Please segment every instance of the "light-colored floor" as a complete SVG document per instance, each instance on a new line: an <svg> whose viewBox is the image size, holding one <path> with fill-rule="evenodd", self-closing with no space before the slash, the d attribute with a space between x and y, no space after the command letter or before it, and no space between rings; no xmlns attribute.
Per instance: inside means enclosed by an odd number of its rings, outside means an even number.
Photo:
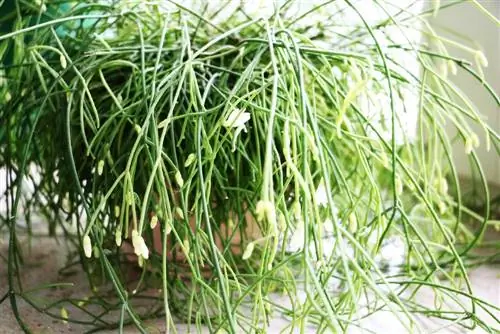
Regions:
<svg viewBox="0 0 500 334"><path fill-rule="evenodd" d="M71 287L60 287L46 290L43 294L35 293L32 295L37 297L37 303L41 306L64 297L79 298L89 294L89 287L78 266L74 266L74 273L70 276L62 277L58 271L66 264L66 248L63 239L56 240L43 237L33 240L33 246L30 251L25 247L25 263L21 277L25 287L33 287L51 283L71 281L75 284ZM68 324L40 313L25 302L19 301L19 310L22 317L34 333L81 333L92 328L91 326ZM500 305L500 266L490 266L480 266L469 273L476 296L486 300L495 305ZM366 319L361 325L377 333L408 333L394 315L387 312L381 312ZM5 300L0 306L0 333L19 333L20 330L13 315L9 301ZM432 320L427 318L421 318L421 325L425 333L469 333L470 331L457 327L447 327L445 322ZM7 280L5 263L2 259L0 270L0 297L6 293ZM148 322L148 330L152 333L164 333L164 322L160 319ZM421 290L417 296L417 300L423 304L433 304L434 300L430 291ZM272 323L268 333L275 333L287 325L286 320L277 317ZM0 248L1 254L6 254L7 243L5 239L0 240ZM179 324L177 328L179 333L189 332L185 325ZM50 310L60 316L60 306L55 306ZM69 315L74 318L76 311L68 307ZM127 327L126 333L137 333L135 329ZM355 333L363 332L353 327L350 332ZM86 315L82 314L82 320L89 319ZM114 313L111 318L117 319L118 314ZM493 319L492 325L498 326ZM113 334L116 330L106 332ZM477 333L483 333L478 328ZM500 313L495 315L500 318Z"/></svg>

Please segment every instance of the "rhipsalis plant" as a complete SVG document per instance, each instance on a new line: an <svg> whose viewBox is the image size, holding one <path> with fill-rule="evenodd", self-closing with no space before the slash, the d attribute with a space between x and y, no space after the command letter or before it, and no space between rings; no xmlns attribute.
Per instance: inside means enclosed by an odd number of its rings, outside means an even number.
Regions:
<svg viewBox="0 0 500 334"><path fill-rule="evenodd" d="M276 4L267 12L254 11L250 2L199 3L189 7L173 1L83 1L71 3L43 1L8 1L1 3L0 167L7 169L6 212L2 213L1 233L10 236L9 254L0 260L9 268L10 303L29 298L15 277L22 268L17 221L25 216L29 233L32 220L45 216L51 234L62 234L73 244L74 256L86 273L94 295L82 304L68 298L63 319L72 323L76 307L87 312L77 320L96 327L122 327L130 322L144 332L143 319L162 316L169 331L178 323L189 323L198 330L238 332L266 330L272 317L285 316L289 330L309 327L342 333L377 311L394 312L409 331L421 331L417 315L441 318L468 328L479 326L491 332L499 329L498 308L473 295L467 273L469 254L479 245L489 219L487 210L476 214L463 204L450 146L459 140L482 178L475 148L486 144L493 156L499 154L499 136L448 77L461 70L478 79L498 105L499 98L481 75L487 62L482 52L465 45L469 58L456 58L447 51L448 44L459 44L436 34L426 20L435 10L401 6L398 1L329 1L305 7L292 0ZM419 305L414 296L423 288L432 290L437 301L434 306ZM469 124L479 124L487 140L481 144ZM385 247L398 245L401 256L392 261ZM136 302L150 297L151 308L135 308ZM459 136L451 138L443 128L452 123ZM103 324L99 319L114 310L117 317ZM130 268L140 273L140 278L131 282ZM31 184L34 191L22 191L25 183ZM483 192L488 200L487 185L482 177ZM471 221L481 228L471 230Z"/></svg>

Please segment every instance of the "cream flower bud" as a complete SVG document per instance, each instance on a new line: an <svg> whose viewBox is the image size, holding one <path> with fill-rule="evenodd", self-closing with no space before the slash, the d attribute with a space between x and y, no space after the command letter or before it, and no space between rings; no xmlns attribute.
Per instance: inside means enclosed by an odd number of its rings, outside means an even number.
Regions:
<svg viewBox="0 0 500 334"><path fill-rule="evenodd" d="M104 166L104 160L100 160L98 163L97 169L97 173L99 176L102 175Z"/></svg>
<svg viewBox="0 0 500 334"><path fill-rule="evenodd" d="M132 233L132 242L134 250L134 252L137 256L142 257L145 259L149 259L149 251L144 241L143 237L138 234L137 230L133 230Z"/></svg>
<svg viewBox="0 0 500 334"><path fill-rule="evenodd" d="M85 235L83 238L83 247L84 253L87 258L90 258L92 255L92 246L90 238L88 235Z"/></svg>
<svg viewBox="0 0 500 334"><path fill-rule="evenodd" d="M190 244L188 239L187 238L183 240L184 253L187 255L189 253L190 249Z"/></svg>
<svg viewBox="0 0 500 334"><path fill-rule="evenodd" d="M349 226L348 227L349 231L352 233L356 232L358 227L357 220L357 218L355 212L351 212L348 217Z"/></svg>
<svg viewBox="0 0 500 334"><path fill-rule="evenodd" d="M158 222L158 217L155 215L154 215L151 217L150 224L151 229L154 229L156 226Z"/></svg>
<svg viewBox="0 0 500 334"><path fill-rule="evenodd" d="M246 247L244 252L242 256L243 261L244 260L248 260L251 256L254 250L255 245L254 242L250 242Z"/></svg>
<svg viewBox="0 0 500 334"><path fill-rule="evenodd" d="M122 233L121 228L118 228L115 232L115 242L118 247L120 247L122 242Z"/></svg>
<svg viewBox="0 0 500 334"><path fill-rule="evenodd" d="M334 228L333 223L331 219L327 218L323 223L324 228L325 232L329 233L333 233L334 232Z"/></svg>
<svg viewBox="0 0 500 334"><path fill-rule="evenodd" d="M195 154L191 153L192 154L189 154L187 159L186 160L184 165L185 167L189 167L196 159L196 158Z"/></svg>
<svg viewBox="0 0 500 334"><path fill-rule="evenodd" d="M179 207L176 207L175 210L176 215L180 218L179 219L183 220L184 218L184 214L183 210Z"/></svg>
<svg viewBox="0 0 500 334"><path fill-rule="evenodd" d="M276 221L276 217L275 210L273 203L269 201L265 201L261 200L257 202L256 207L256 211L255 211L257 220L260 222L264 221L265 219L269 222L272 223Z"/></svg>
<svg viewBox="0 0 500 334"><path fill-rule="evenodd" d="M450 60L447 63L449 70L452 75L456 75L457 73L457 67L454 61Z"/></svg>
<svg viewBox="0 0 500 334"><path fill-rule="evenodd" d="M477 64L481 65L483 67L487 67L488 65L488 61L485 55L481 50L477 50L474 55L475 61L476 59Z"/></svg>
<svg viewBox="0 0 500 334"><path fill-rule="evenodd" d="M141 134L142 130L140 125L136 124L134 126L134 130L139 134Z"/></svg>
<svg viewBox="0 0 500 334"><path fill-rule="evenodd" d="M60 315L63 320L63 324L64 322L66 325L67 321L68 317L69 317L68 312L64 307L61 307L60 311Z"/></svg>
<svg viewBox="0 0 500 334"><path fill-rule="evenodd" d="M60 56L60 63L62 68L65 69L67 68L67 62L66 58L62 53Z"/></svg>
<svg viewBox="0 0 500 334"><path fill-rule="evenodd" d="M118 218L120 215L120 208L117 204L114 208L114 213L116 218Z"/></svg>
<svg viewBox="0 0 500 334"><path fill-rule="evenodd" d="M171 224L167 221L165 221L165 231L166 235L169 235L171 232L172 228Z"/></svg>
<svg viewBox="0 0 500 334"><path fill-rule="evenodd" d="M175 174L175 178L177 185L178 183L179 188L182 188L184 184L184 181L180 172L181 171L177 171Z"/></svg>
<svg viewBox="0 0 500 334"><path fill-rule="evenodd" d="M238 108L236 108L230 113L226 119L223 124L224 127L231 128L242 129L246 131L246 125L245 125L250 119L250 113L244 111Z"/></svg>
<svg viewBox="0 0 500 334"><path fill-rule="evenodd" d="M396 177L395 184L395 191L397 196L400 196L402 194L403 190L403 183L402 183L400 178L398 177Z"/></svg>

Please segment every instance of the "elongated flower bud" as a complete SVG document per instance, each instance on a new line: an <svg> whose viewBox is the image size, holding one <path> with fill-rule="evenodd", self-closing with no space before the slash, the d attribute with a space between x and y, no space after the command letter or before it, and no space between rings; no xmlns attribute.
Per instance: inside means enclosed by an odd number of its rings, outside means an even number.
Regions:
<svg viewBox="0 0 500 334"><path fill-rule="evenodd" d="M184 165L185 167L189 167L195 160L196 158L195 154L191 153L186 160Z"/></svg>
<svg viewBox="0 0 500 334"><path fill-rule="evenodd" d="M92 255L92 246L90 238L88 235L85 235L83 238L83 247L84 253L87 258L90 258Z"/></svg>
<svg viewBox="0 0 500 334"><path fill-rule="evenodd" d="M63 323L67 323L68 316L69 318L68 311L63 307L61 307L60 311L60 315L63 320Z"/></svg>
<svg viewBox="0 0 500 334"><path fill-rule="evenodd" d="M158 217L155 215L154 215L151 217L150 224L151 229L154 229L156 226L158 222Z"/></svg>
<svg viewBox="0 0 500 334"><path fill-rule="evenodd" d="M184 219L184 215L183 211L180 207L176 207L175 210L176 215L181 219L183 220Z"/></svg>
<svg viewBox="0 0 500 334"><path fill-rule="evenodd" d="M177 184L178 184L179 188L182 188L184 184L184 181L180 172L181 171L177 171L175 175L175 179Z"/></svg>
<svg viewBox="0 0 500 334"><path fill-rule="evenodd" d="M62 54L60 55L60 59L61 67L64 69L68 68L67 67L67 62L66 57Z"/></svg>
<svg viewBox="0 0 500 334"><path fill-rule="evenodd" d="M357 224L357 218L355 213L353 212L352 211L349 215L348 220L349 224L348 228L351 233L352 233L356 232L358 227Z"/></svg>
<svg viewBox="0 0 500 334"><path fill-rule="evenodd" d="M403 183L402 183L400 178L398 177L396 177L395 184L395 191L398 196L400 196L402 194L403 190Z"/></svg>
<svg viewBox="0 0 500 334"><path fill-rule="evenodd" d="M251 256L253 252L254 248L255 247L254 242L250 242L246 247L244 252L242 256L243 261L244 260L248 260Z"/></svg>
<svg viewBox="0 0 500 334"><path fill-rule="evenodd" d="M120 247L122 242L122 233L121 228L118 228L115 232L115 242L118 247Z"/></svg>
<svg viewBox="0 0 500 334"><path fill-rule="evenodd" d="M98 163L97 170L97 172L99 176L102 175L104 166L104 160L100 160Z"/></svg>

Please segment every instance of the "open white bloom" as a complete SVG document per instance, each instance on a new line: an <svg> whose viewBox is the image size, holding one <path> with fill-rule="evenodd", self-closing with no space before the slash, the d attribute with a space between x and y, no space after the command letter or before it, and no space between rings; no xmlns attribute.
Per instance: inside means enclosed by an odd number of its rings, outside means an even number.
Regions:
<svg viewBox="0 0 500 334"><path fill-rule="evenodd" d="M133 230L132 233L132 242L135 254L145 259L149 259L149 251L142 236L138 234L137 230Z"/></svg>
<svg viewBox="0 0 500 334"><path fill-rule="evenodd" d="M232 151L236 151L236 142L239 135L241 131L247 132L246 124L250 118L250 113L244 111L237 108L231 112L226 119L223 124L223 126L229 129L234 128L235 130L232 142Z"/></svg>
<svg viewBox="0 0 500 334"><path fill-rule="evenodd" d="M250 113L246 112L244 112L244 110L237 108L230 113L226 119L223 124L224 127L231 128L236 128L238 134L242 129L246 132L246 125L245 125L250 119Z"/></svg>
<svg viewBox="0 0 500 334"><path fill-rule="evenodd" d="M88 235L85 235L83 238L83 247L84 253L87 258L90 258L92 255L92 246L90 238Z"/></svg>
<svg viewBox="0 0 500 334"><path fill-rule="evenodd" d="M327 218L323 223L324 228L325 232L330 234L334 232L334 228L333 223L331 219Z"/></svg>
<svg viewBox="0 0 500 334"><path fill-rule="evenodd" d="M315 195L316 204L319 206L326 207L326 206L328 202L326 188L324 184L324 181L321 181L321 182L316 190Z"/></svg>

